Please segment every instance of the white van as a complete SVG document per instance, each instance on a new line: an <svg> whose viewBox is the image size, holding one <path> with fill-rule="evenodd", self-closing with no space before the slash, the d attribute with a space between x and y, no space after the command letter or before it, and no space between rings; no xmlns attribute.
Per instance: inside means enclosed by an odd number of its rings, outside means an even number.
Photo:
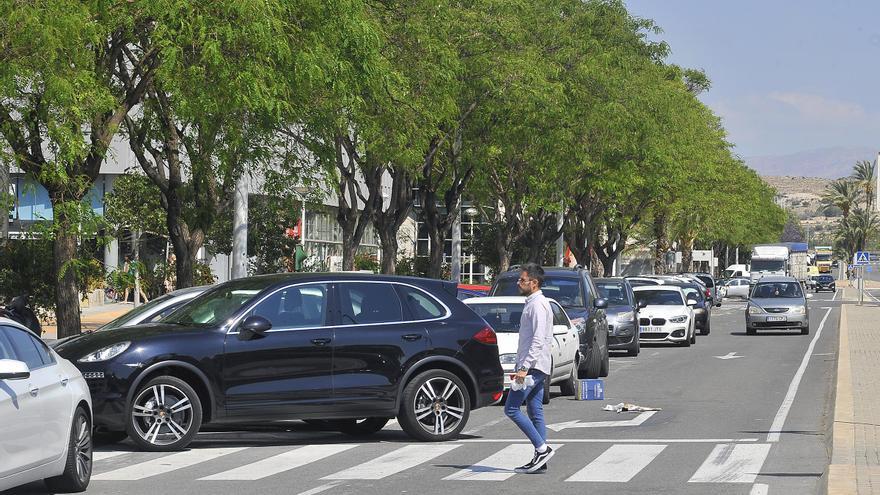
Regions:
<svg viewBox="0 0 880 495"><path fill-rule="evenodd" d="M744 264L732 264L725 269L724 274L724 278L750 277L749 267Z"/></svg>

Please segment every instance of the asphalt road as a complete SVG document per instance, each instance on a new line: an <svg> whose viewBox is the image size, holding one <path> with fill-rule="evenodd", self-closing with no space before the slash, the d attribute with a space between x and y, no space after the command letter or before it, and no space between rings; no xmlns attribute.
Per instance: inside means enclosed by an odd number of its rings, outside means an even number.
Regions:
<svg viewBox="0 0 880 495"><path fill-rule="evenodd" d="M826 292L811 299L811 335L777 332L745 336L743 302L733 300L714 310L711 335L697 337L697 345L687 348L665 346L643 347L640 357L613 356L604 401L577 401L557 395L546 408L550 441L558 450L546 474L514 475L512 468L530 459L531 447L498 406L474 411L460 441L439 444L414 443L394 423L372 437L358 439L315 430L301 422L291 422L288 431L202 433L186 453L137 453L129 443L99 448L89 494L168 495L261 493L266 494L346 494L437 493L474 494L494 493L689 494L807 494L824 492L824 472L829 462L839 303ZM627 402L663 409L654 413L618 413L602 411L603 405ZM42 483L16 489L10 493L46 493Z"/></svg>

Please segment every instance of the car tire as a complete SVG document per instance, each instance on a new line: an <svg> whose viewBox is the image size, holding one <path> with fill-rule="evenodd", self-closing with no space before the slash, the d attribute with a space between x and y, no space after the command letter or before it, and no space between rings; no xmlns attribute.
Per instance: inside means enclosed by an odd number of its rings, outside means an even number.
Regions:
<svg viewBox="0 0 880 495"><path fill-rule="evenodd" d="M640 342L637 336L635 336L631 344L627 350L627 356L632 356L634 357L639 355L640 349Z"/></svg>
<svg viewBox="0 0 880 495"><path fill-rule="evenodd" d="M123 431L100 431L93 433L92 441L94 445L109 445L118 443L124 441L128 436L127 432Z"/></svg>
<svg viewBox="0 0 880 495"><path fill-rule="evenodd" d="M808 326L806 327L802 327L801 330L801 335L809 335L810 331L809 327Z"/></svg>
<svg viewBox="0 0 880 495"><path fill-rule="evenodd" d="M578 380L577 365L577 359L575 359L575 362L569 375L566 380L560 383L560 387L562 395L570 396L574 396L579 382Z"/></svg>
<svg viewBox="0 0 880 495"><path fill-rule="evenodd" d="M702 336L708 335L710 334L711 326L711 317L707 317L707 320L703 329L701 329L700 334Z"/></svg>
<svg viewBox="0 0 880 495"><path fill-rule="evenodd" d="M413 378L406 386L403 391L398 419L403 430L410 436L418 440L432 442L448 440L458 435L466 424L471 410L470 395L463 382L454 374L445 370L436 369L426 371ZM449 418L453 420L451 428L445 427ZM434 409L435 405L441 405L442 408ZM443 399L444 392L448 398ZM450 391L446 386L453 387Z"/></svg>
<svg viewBox="0 0 880 495"><path fill-rule="evenodd" d="M608 347L606 342L605 350L601 362L601 366L599 376L602 377L606 377L609 375L610 367L609 359L610 359Z"/></svg>
<svg viewBox="0 0 880 495"><path fill-rule="evenodd" d="M72 493L85 491L89 484L93 465L92 436L91 421L88 414L84 408L78 407L75 412L72 424L64 470L61 475L46 479L45 483L52 493Z"/></svg>
<svg viewBox="0 0 880 495"><path fill-rule="evenodd" d="M138 388L128 409L127 433L134 443L144 450L162 452L177 451L186 448L199 431L202 421L202 408L200 399L194 389L184 381L174 376L164 375L153 378Z"/></svg>
<svg viewBox="0 0 880 495"><path fill-rule="evenodd" d="M338 420L329 420L329 427L351 436L368 436L381 431L391 418L377 417L369 417L369 418Z"/></svg>
<svg viewBox="0 0 880 495"><path fill-rule="evenodd" d="M691 345L697 344L696 343L696 332L694 332L691 336L690 340L689 341Z"/></svg>
<svg viewBox="0 0 880 495"><path fill-rule="evenodd" d="M746 334L749 335L756 335L756 329L748 327L746 327Z"/></svg>
<svg viewBox="0 0 880 495"><path fill-rule="evenodd" d="M587 359L586 368L579 376L582 378L594 379L599 378L601 371L602 360L600 356L598 356L598 343L595 342Z"/></svg>

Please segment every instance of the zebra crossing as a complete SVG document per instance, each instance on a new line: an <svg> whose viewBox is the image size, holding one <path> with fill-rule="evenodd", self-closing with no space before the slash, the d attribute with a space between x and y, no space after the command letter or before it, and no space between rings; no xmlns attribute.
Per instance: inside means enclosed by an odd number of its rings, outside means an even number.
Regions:
<svg viewBox="0 0 880 495"><path fill-rule="evenodd" d="M169 453L134 452L115 450L94 452L94 488L105 482L147 482L174 472L176 478L194 482L239 481L257 481L273 477L294 476L300 484L312 477L316 484L360 480L376 481L405 478L408 474L422 481L426 479L445 483L508 482L518 477L531 475L516 474L513 469L530 457L533 448L527 443L477 443L455 442L439 444L335 443L287 446L215 447L194 448L188 451ZM642 443L584 443L559 441L550 443L558 452L547 478L549 482L579 483L627 483L641 475L654 463L664 457L692 460L691 465L681 465L681 472L670 474L687 483L754 483L771 449L771 444L746 439L723 444L651 441Z"/></svg>

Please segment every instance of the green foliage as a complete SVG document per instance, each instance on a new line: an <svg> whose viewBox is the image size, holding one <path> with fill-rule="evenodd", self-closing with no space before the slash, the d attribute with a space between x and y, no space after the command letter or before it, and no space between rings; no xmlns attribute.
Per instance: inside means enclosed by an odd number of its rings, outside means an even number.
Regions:
<svg viewBox="0 0 880 495"><path fill-rule="evenodd" d="M286 271L298 241L286 235L286 230L296 225L301 215L301 204L292 197L251 196L249 200L248 227L248 254L251 258L250 267L251 273L255 274L277 273Z"/></svg>
<svg viewBox="0 0 880 495"><path fill-rule="evenodd" d="M356 270L367 270L377 274L380 267L379 262L376 256L370 253L359 253L355 255L354 262L354 266Z"/></svg>
<svg viewBox="0 0 880 495"><path fill-rule="evenodd" d="M54 309L55 305L53 277L51 260L52 252L52 243L44 239L35 239L17 240L13 239L0 246L0 304L10 301L13 297L24 294L29 294L31 302L35 307L45 311Z"/></svg>
<svg viewBox="0 0 880 495"><path fill-rule="evenodd" d="M134 232L149 233L162 237L167 237L167 227L160 200L161 195L158 187L143 174L128 173L117 178L113 185L113 190L104 196L104 217L117 236L121 236L125 231Z"/></svg>

